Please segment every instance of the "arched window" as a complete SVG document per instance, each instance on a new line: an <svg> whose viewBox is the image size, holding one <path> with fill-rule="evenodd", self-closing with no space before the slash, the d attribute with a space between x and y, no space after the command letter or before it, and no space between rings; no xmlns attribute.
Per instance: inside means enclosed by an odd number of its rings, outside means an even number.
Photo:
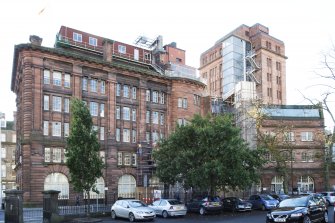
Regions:
<svg viewBox="0 0 335 223"><path fill-rule="evenodd" d="M96 188L99 192L97 195L97 193L92 191L91 189L90 191L90 199L103 198L105 198L105 190L104 192L105 187L105 183L103 178L101 177L97 179L95 186ZM86 198L86 194L84 194L85 199Z"/></svg>
<svg viewBox="0 0 335 223"><path fill-rule="evenodd" d="M276 193L280 193L283 188L283 184L284 180L283 176L276 176L272 178L271 185L271 191Z"/></svg>
<svg viewBox="0 0 335 223"><path fill-rule="evenodd" d="M303 192L314 192L314 180L309 176L301 176L299 179L298 184L298 188L300 188L300 191Z"/></svg>
<svg viewBox="0 0 335 223"><path fill-rule="evenodd" d="M60 199L68 199L69 197L69 185L67 177L64 174L60 173L50 173L45 179L44 186L44 190L55 190L60 191L59 198Z"/></svg>
<svg viewBox="0 0 335 223"><path fill-rule="evenodd" d="M135 178L133 176L129 175L124 175L119 179L118 184L118 197L129 198L135 198L136 182Z"/></svg>

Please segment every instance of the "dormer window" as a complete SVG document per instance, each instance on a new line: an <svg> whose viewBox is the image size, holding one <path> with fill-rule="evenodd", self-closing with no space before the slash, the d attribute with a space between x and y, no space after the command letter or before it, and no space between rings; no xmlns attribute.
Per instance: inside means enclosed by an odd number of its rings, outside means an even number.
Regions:
<svg viewBox="0 0 335 223"><path fill-rule="evenodd" d="M73 40L77 42L82 42L82 34L76 33L74 31L73 36Z"/></svg>
<svg viewBox="0 0 335 223"><path fill-rule="evenodd" d="M120 45L118 47L118 52L124 54L126 53L126 46Z"/></svg>
<svg viewBox="0 0 335 223"><path fill-rule="evenodd" d="M91 37L89 37L89 45L96 46L97 46L97 38Z"/></svg>

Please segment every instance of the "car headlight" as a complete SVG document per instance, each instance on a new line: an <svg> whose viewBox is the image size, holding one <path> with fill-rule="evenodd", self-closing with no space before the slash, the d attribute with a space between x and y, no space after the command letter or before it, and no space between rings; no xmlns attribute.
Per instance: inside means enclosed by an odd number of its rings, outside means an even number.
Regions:
<svg viewBox="0 0 335 223"><path fill-rule="evenodd" d="M271 213L267 213L267 217L270 218L272 218Z"/></svg>
<svg viewBox="0 0 335 223"><path fill-rule="evenodd" d="M295 213L291 214L291 217L299 217L303 215L303 213Z"/></svg>

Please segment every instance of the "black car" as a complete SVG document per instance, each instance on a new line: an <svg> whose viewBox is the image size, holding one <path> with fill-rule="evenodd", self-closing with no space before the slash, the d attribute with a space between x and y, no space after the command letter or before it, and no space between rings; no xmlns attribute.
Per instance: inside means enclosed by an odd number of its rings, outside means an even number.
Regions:
<svg viewBox="0 0 335 223"><path fill-rule="evenodd" d="M266 218L266 223L280 222L289 223L300 223L321 222L325 222L325 223L329 222L328 213L327 209L324 203L317 197L313 195L308 195L310 196L305 196L293 198L289 198L282 201L279 204L276 208L268 212Z"/></svg>
<svg viewBox="0 0 335 223"><path fill-rule="evenodd" d="M205 197L198 197L192 200L186 204L187 210L189 212L197 212L202 215L203 215L210 212L221 212L222 210L222 203L219 197L215 197L207 196Z"/></svg>
<svg viewBox="0 0 335 223"><path fill-rule="evenodd" d="M237 197L227 197L223 199L222 200L222 209L225 211L251 211L252 207L252 204Z"/></svg>

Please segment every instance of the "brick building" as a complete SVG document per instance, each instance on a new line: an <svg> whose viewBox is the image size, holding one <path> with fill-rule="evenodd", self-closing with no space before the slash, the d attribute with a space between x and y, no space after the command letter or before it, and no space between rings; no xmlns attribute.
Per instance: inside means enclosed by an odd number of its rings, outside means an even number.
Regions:
<svg viewBox="0 0 335 223"><path fill-rule="evenodd" d="M262 171L262 176L259 189L274 192L280 192L283 188L286 180L288 191L296 190L302 192L310 192L321 191L325 189L324 167L325 153L324 130L324 118L322 108L308 105L284 105L280 106L272 106L265 109L266 116L262 122L261 129L262 134L267 134L274 137L275 147L280 153L268 152L266 157L268 162L264 167ZM281 172L278 169L277 159L284 165L286 170Z"/></svg>
<svg viewBox="0 0 335 223"><path fill-rule="evenodd" d="M143 37L136 40L137 45L132 45L108 39L70 28L62 26L57 36L54 48L43 47L41 37L31 36L30 43L15 45L11 89L17 95L17 148L16 155L17 184L24 193L24 202L34 204L41 203L42 199L41 191L45 189L56 189L61 191L61 196L65 199L74 199L75 194L69 182L69 173L64 163L65 146L71 123L69 105L71 97L79 98L86 102L93 119L94 126L98 131L101 148L100 153L107 166L103 171L103 177L97 180L97 187L102 197L115 195L125 197L132 197L145 186L157 186L157 179L152 178L153 166L151 159L151 152L159 138L166 137L173 131L177 124L183 124L195 114L202 114L202 98L205 85L195 74L195 68L185 65L185 51L177 48L175 43L162 46L162 36L153 41ZM145 47L139 46L141 42Z"/></svg>
<svg viewBox="0 0 335 223"><path fill-rule="evenodd" d="M16 134L14 122L10 121L12 122L7 121L5 126L1 127L1 180L2 191L1 189L2 197L2 201L6 195L3 193L5 190L16 189L16 176L14 168L15 168L15 162L16 140Z"/></svg>
<svg viewBox="0 0 335 223"><path fill-rule="evenodd" d="M285 47L284 42L274 37L269 34L269 28L257 23L251 27L244 25L239 26L234 30L218 40L213 46L201 54L200 59L200 67L199 69L201 77L208 81L207 90L209 95L216 98L221 98L229 104L234 104L238 99L236 85L240 82L245 81L254 84L249 93L258 98L263 100L265 104L286 104L286 64Z"/></svg>

